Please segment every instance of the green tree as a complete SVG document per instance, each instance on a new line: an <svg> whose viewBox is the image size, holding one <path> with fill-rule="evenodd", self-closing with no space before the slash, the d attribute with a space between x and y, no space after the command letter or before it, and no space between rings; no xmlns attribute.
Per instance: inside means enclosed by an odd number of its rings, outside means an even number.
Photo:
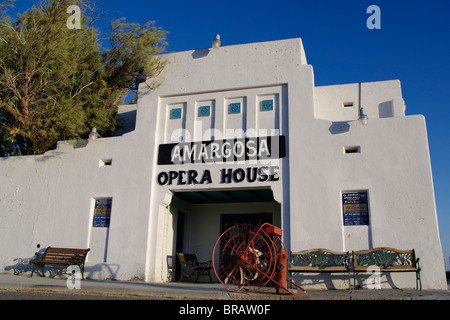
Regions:
<svg viewBox="0 0 450 320"><path fill-rule="evenodd" d="M100 33L95 26L95 10L88 0L45 0L14 19L7 15L7 9L13 5L14 0L8 0L0 4L0 156L15 155L41 154L54 147L59 140L78 139L86 136L93 126L102 134L114 130L116 123L117 107L131 91L136 93L139 84L145 82L152 87L158 84L150 81L164 68L164 62L158 54L164 51L167 32L155 27L153 21L142 25L135 23L128 23L122 18L111 23L110 33L106 36L108 47L103 49ZM66 9L71 5L77 5L81 10L80 28L70 29L67 22L71 15Z"/></svg>

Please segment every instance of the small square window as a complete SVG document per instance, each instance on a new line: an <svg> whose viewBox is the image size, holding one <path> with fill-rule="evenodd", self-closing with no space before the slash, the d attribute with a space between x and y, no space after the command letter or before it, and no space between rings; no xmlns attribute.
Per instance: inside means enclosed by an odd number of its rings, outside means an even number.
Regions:
<svg viewBox="0 0 450 320"><path fill-rule="evenodd" d="M174 108L170 110L170 119L181 119L182 115L182 108Z"/></svg>
<svg viewBox="0 0 450 320"><path fill-rule="evenodd" d="M273 100L265 100L261 101L261 111L272 111L273 109Z"/></svg>
<svg viewBox="0 0 450 320"><path fill-rule="evenodd" d="M198 116L201 117L206 117L211 115L211 107L209 106L200 106L198 112Z"/></svg>
<svg viewBox="0 0 450 320"><path fill-rule="evenodd" d="M230 103L229 106L229 114L237 114L241 112L241 104L239 103Z"/></svg>

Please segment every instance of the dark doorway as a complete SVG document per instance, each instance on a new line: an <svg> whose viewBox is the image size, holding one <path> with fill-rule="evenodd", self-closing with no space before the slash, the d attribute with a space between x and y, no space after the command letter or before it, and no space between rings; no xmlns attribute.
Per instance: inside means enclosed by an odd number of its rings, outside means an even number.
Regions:
<svg viewBox="0 0 450 320"><path fill-rule="evenodd" d="M181 211L178 211L177 223L176 238L176 252L183 252L183 248L184 228L185 212ZM178 257L175 257L176 262L175 273L175 281L179 281L181 277L181 268L180 263Z"/></svg>
<svg viewBox="0 0 450 320"><path fill-rule="evenodd" d="M268 187L263 189L202 190L192 191L174 191L173 199L181 200L183 202L175 202L174 207L178 211L173 222L176 227L174 231L174 252L184 252L186 245L191 244L183 241L185 236L189 235L189 240L185 241L201 242L202 237L206 237L202 233L198 224L192 226L190 222L192 217L199 220L198 212L192 211L197 209L203 211L208 207L196 206L197 205L218 205L213 207L212 214L204 218L214 224L214 228L219 234L215 237L209 232L206 233L207 241L210 241L213 245L220 235L229 228L239 224L249 224L257 227L265 223L273 224L274 220L279 224L279 209L275 208L274 204L280 205L275 201L272 190ZM174 281L180 281L181 277L181 266L176 253L173 258L175 258L173 277ZM242 213L228 213L231 212L235 212L236 208L232 205L243 203ZM227 209L222 211L221 204L228 205ZM251 207L254 202L258 208L253 211ZM195 233L193 234L188 228L195 228ZM205 223L204 227L209 229L209 225ZM199 252L203 256L206 252ZM267 203L267 206L260 203ZM210 251L207 255L211 256Z"/></svg>
<svg viewBox="0 0 450 320"><path fill-rule="evenodd" d="M239 224L248 224L253 225L258 228L260 226L264 223L268 223L273 224L273 213L257 213L255 214L221 214L221 234L229 228Z"/></svg>

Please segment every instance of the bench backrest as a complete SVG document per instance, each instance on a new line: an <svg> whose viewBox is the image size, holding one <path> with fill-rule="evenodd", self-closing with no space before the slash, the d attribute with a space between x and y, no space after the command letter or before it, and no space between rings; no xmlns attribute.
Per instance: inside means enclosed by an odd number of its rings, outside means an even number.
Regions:
<svg viewBox="0 0 450 320"><path fill-rule="evenodd" d="M66 262L76 264L81 264L85 261L87 254L91 249L82 249L62 248L48 247L45 252L43 258L47 263L51 263L52 260L56 263Z"/></svg>
<svg viewBox="0 0 450 320"><path fill-rule="evenodd" d="M196 256L196 254L189 254L181 253L177 253L178 256L181 264L184 267L193 267L198 265L198 260Z"/></svg>
<svg viewBox="0 0 450 320"><path fill-rule="evenodd" d="M417 262L414 249L410 250L400 250L392 248L386 247L379 247L368 250L362 251L353 251L353 260L354 270L367 270L368 267L372 266L376 266L382 269L388 270L391 269L415 269L417 268L416 264Z"/></svg>
<svg viewBox="0 0 450 320"><path fill-rule="evenodd" d="M291 257L290 262L292 266L330 270L337 269L348 268L349 264L349 252L337 252L326 249L319 248L301 252L291 252Z"/></svg>

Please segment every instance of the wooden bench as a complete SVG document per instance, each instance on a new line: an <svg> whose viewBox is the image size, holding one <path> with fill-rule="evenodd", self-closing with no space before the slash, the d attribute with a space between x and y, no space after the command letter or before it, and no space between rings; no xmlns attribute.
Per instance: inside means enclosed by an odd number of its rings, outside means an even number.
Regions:
<svg viewBox="0 0 450 320"><path fill-rule="evenodd" d="M356 287L356 274L360 272L367 272L370 267L378 267L381 272L416 272L416 289L422 290L422 286L420 276L419 258L416 258L414 249L410 250L402 250L386 247L379 247L363 251L353 251L353 263L354 285Z"/></svg>
<svg viewBox="0 0 450 320"><path fill-rule="evenodd" d="M210 272L212 268L212 261L208 261L200 263L199 262L195 254L176 253L180 261L181 269L181 277L180 281L188 281L192 273L196 273L196 283L200 275L205 276L209 276L210 282L213 282L211 277Z"/></svg>
<svg viewBox="0 0 450 320"><path fill-rule="evenodd" d="M292 280L292 273L298 272L299 273L344 273L348 274L349 284L349 289L351 284L350 269L349 271L350 263L350 252L336 252L326 249L318 248L300 252L291 252L290 257L290 264L288 268L289 279Z"/></svg>
<svg viewBox="0 0 450 320"><path fill-rule="evenodd" d="M36 258L31 260L30 263L33 267L30 277L32 276L37 267L42 271L42 276L45 277L44 270L45 265L48 264L67 265L65 266L75 265L79 266L82 275L82 279L84 279L84 266L86 257L90 249L83 249L61 248L48 247L43 254L36 253Z"/></svg>

